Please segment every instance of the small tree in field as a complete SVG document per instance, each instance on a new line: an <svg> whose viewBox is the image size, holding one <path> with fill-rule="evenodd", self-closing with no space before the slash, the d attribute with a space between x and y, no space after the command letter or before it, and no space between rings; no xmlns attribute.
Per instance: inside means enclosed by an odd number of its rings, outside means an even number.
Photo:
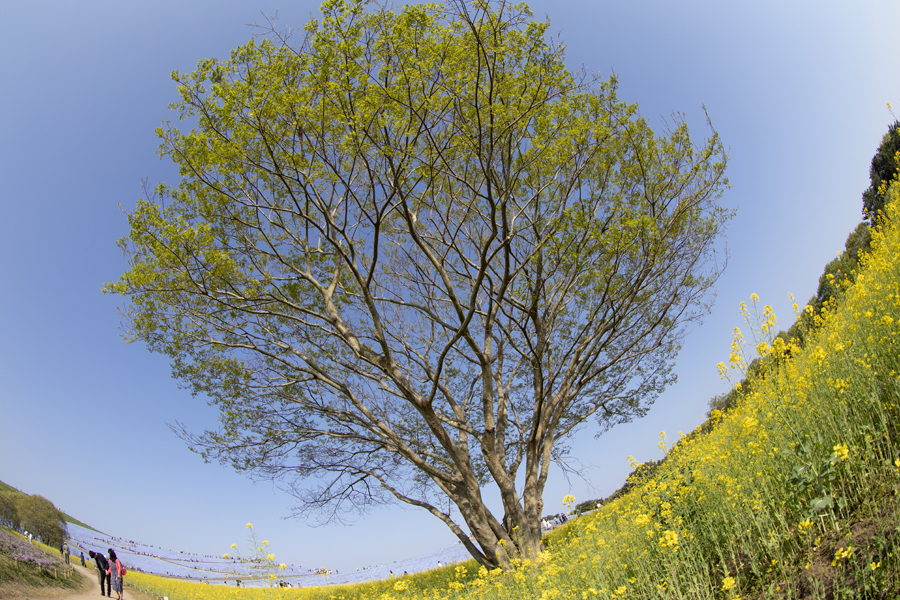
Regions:
<svg viewBox="0 0 900 600"><path fill-rule="evenodd" d="M447 525L481 564L493 568L540 550L542 494L550 467L572 432L593 418L601 430L640 416L673 378L672 367L685 328L707 313L710 289L721 270L714 251L729 213L716 203L725 186L725 154L716 134L695 146L681 118L657 137L632 105L617 100L616 82L567 71L561 49L546 42L547 23L533 22L527 8L500 3L406 6L394 12L350 0L325 2L321 22L309 24L301 44L279 37L238 47L227 61L203 60L192 75L174 74L181 100L173 106L197 127L185 133L172 126L159 130L162 153L180 165L182 181L156 190L166 202L140 201L129 217L131 233L119 243L131 263L127 273L104 289L130 297L125 319L131 338L171 357L174 377L219 406L221 429L196 435L178 428L193 450L253 475L280 481L300 499L300 509L333 518L383 502L398 500L425 509ZM490 483L498 488L504 514L493 514L483 502L482 488Z"/></svg>

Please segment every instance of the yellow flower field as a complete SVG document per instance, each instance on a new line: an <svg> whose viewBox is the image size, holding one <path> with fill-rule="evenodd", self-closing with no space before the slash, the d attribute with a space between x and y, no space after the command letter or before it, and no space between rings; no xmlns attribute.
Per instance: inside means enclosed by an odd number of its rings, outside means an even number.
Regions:
<svg viewBox="0 0 900 600"><path fill-rule="evenodd" d="M397 580L315 589L240 589L171 581L138 573L130 577L133 584L173 600L192 598L263 598L494 599L586 600L593 598L660 598L735 599L743 597L862 597L887 589L889 597L899 593L900 544L893 532L900 523L895 497L900 489L900 432L897 428L900 399L900 261L900 229L894 225L900 208L900 186L893 185L887 219L873 235L873 250L862 259L855 283L813 319L818 327L807 334L804 346L775 337L776 316L754 296L741 310L750 325L746 335L736 328L729 364L719 363L720 372L737 376L749 363L748 345L762 357L761 373L742 388L738 406L724 414L715 410L709 422L674 445L658 469L637 469L630 492L563 527L547 537L547 550L538 560L519 563L513 572L488 571L472 562Z"/></svg>

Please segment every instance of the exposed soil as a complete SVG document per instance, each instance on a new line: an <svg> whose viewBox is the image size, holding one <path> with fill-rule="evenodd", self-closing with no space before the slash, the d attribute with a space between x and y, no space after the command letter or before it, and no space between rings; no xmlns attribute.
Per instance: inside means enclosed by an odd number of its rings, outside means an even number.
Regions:
<svg viewBox="0 0 900 600"><path fill-rule="evenodd" d="M31 587L18 584L5 584L0 587L0 600L96 600L101 597L96 568L85 568L73 563L72 566L85 578L84 586L77 590L46 587ZM151 600L147 596L135 590L129 590L128 575L124 579L124 600ZM111 597L115 598L117 593L113 592Z"/></svg>

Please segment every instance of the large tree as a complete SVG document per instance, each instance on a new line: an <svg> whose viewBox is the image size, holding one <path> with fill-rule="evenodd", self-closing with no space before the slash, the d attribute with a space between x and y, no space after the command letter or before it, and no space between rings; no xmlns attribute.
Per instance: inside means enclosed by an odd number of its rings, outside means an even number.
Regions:
<svg viewBox="0 0 900 600"><path fill-rule="evenodd" d="M52 502L39 495L18 494L17 499L17 512L21 526L26 530L32 533L44 543L54 547L60 547L68 535L67 525L64 514L55 507Z"/></svg>
<svg viewBox="0 0 900 600"><path fill-rule="evenodd" d="M188 133L169 125L159 130L162 153L180 165L181 181L141 200L129 217L131 233L119 243L131 263L128 271L105 289L131 298L124 316L129 337L171 357L174 377L220 408L220 428L197 435L180 429L192 449L254 476L279 480L308 509L330 518L391 500L424 508L446 524L486 567L508 566L512 557L533 555L540 547L542 494L551 464L565 451L565 438L594 418L602 429L639 417L673 377L672 366L685 328L707 312L711 287L723 267L715 252L728 212L716 203L726 185L724 150L715 132L696 146L678 114L662 135L654 134L633 105L617 100L615 81L566 70L562 48L546 41L547 23L534 22L527 8L501 3L406 6L393 11L356 1L326 1L321 21L310 24L299 42L278 34L238 47L227 61L203 60L193 74L172 74L180 93L179 116L196 125ZM490 483L500 491L502 516L485 506L482 488Z"/></svg>

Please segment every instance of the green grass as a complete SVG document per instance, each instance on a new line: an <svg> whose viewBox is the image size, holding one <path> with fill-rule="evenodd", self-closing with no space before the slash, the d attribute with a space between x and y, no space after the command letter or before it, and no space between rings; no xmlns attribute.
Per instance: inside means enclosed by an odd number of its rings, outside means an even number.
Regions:
<svg viewBox="0 0 900 600"><path fill-rule="evenodd" d="M103 533L96 529L76 519L65 513L63 513L66 522L74 524L79 526L102 534Z"/></svg>
<svg viewBox="0 0 900 600"><path fill-rule="evenodd" d="M82 587L84 580L82 576L73 571L67 576L67 570L59 566L54 574L54 569L39 569L35 566L18 563L8 556L0 554L0 597L4 597L2 590L6 587L13 585L36 588L41 587L51 587L67 589L78 589Z"/></svg>
<svg viewBox="0 0 900 600"><path fill-rule="evenodd" d="M0 481L0 492L20 492L17 489L12 487L2 481Z"/></svg>
<svg viewBox="0 0 900 600"><path fill-rule="evenodd" d="M47 588L66 590L81 590L88 585L88 581L76 571L65 565L58 556L58 551L36 542L33 545L53 559L55 564L40 568L34 565L15 560L12 556L0 552L0 598L7 597L26 597L32 594L37 590ZM24 536L0 526L2 530L24 540Z"/></svg>

